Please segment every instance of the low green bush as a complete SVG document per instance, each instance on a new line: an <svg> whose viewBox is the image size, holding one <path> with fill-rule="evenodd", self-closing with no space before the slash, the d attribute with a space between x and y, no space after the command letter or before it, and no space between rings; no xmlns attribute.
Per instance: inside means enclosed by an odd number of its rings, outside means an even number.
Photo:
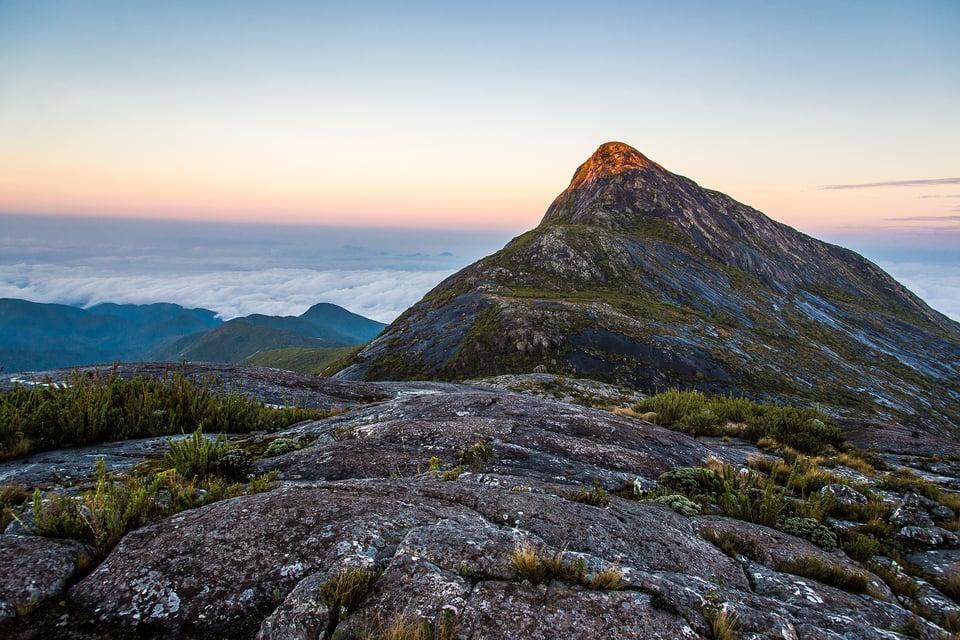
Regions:
<svg viewBox="0 0 960 640"><path fill-rule="evenodd" d="M658 477L658 485L681 493L687 496L695 496L699 494L707 494L716 492L718 488L718 478L716 473L710 469L699 467L679 467L668 470Z"/></svg>
<svg viewBox="0 0 960 640"><path fill-rule="evenodd" d="M827 527L823 525L816 520L811 518L789 517L779 523L779 528L786 533L808 540L824 550L831 551L838 548L838 543L836 535Z"/></svg>
<svg viewBox="0 0 960 640"><path fill-rule="evenodd" d="M669 507L678 514L688 517L692 517L700 514L701 509L699 505L682 495L675 494L656 497L655 501Z"/></svg>
<svg viewBox="0 0 960 640"><path fill-rule="evenodd" d="M191 435L180 440L169 440L169 450L165 455L164 459L169 468L174 469L183 477L188 478L208 476L214 469L226 451L225 439L222 433L212 439L203 435L202 427L198 427Z"/></svg>
<svg viewBox="0 0 960 640"><path fill-rule="evenodd" d="M278 437L271 442L264 454L266 457L270 457L282 455L298 450L300 447L298 443L290 438L282 437Z"/></svg>
<svg viewBox="0 0 960 640"><path fill-rule="evenodd" d="M684 391L674 388L644 399L633 407L637 414L656 414L655 421L660 425L698 435L723 435L725 425L732 424L746 425L742 430L738 430L734 433L754 442L767 438L773 438L783 445L811 455L822 453L828 446L839 447L844 441L844 436L839 427L831 423L828 417L816 409L755 403L747 399L719 396L708 396L697 390Z"/></svg>
<svg viewBox="0 0 960 640"><path fill-rule="evenodd" d="M175 471L149 475L135 474L118 478L108 470L100 458L96 465L96 483L93 489L74 497L54 492L44 495L38 488L33 493L32 512L37 534L51 537L68 538L91 543L102 554L108 552L127 533L144 525L176 513L228 498L269 490L277 472L252 478L248 486L228 483L224 478L209 475L202 477L184 478Z"/></svg>

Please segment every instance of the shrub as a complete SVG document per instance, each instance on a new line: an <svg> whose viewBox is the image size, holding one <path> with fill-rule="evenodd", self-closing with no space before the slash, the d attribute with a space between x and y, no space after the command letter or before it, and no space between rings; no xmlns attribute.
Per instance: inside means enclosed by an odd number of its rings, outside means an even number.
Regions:
<svg viewBox="0 0 960 640"><path fill-rule="evenodd" d="M683 493L688 496L717 492L717 475L713 470L696 467L677 467L660 475L658 479L658 485Z"/></svg>
<svg viewBox="0 0 960 640"><path fill-rule="evenodd" d="M716 396L708 397L701 392L671 389L640 401L634 407L635 413L655 413L655 421L660 425L700 435L718 435L726 432L725 425L731 423L746 425L743 429L737 429L736 434L754 442L762 442L768 447L775 439L782 446L810 454L819 454L829 446L838 447L845 441L843 433L826 415L814 409L761 404L742 398Z"/></svg>
<svg viewBox="0 0 960 640"><path fill-rule="evenodd" d="M178 441L174 440L169 440L169 450L164 457L165 463L183 477L187 478L208 476L214 469L216 465L225 452L224 436L221 432L214 440L204 436L201 425L189 436Z"/></svg>
<svg viewBox="0 0 960 640"><path fill-rule="evenodd" d="M151 479L141 477L118 483L114 476L108 472L102 458L96 462L96 486L92 491L75 498L58 494L43 496L38 488L34 491L32 508L37 533L44 536L69 538L91 543L103 554L110 549L128 532L161 515L163 511L153 499L164 482L162 476Z"/></svg>
<svg viewBox="0 0 960 640"><path fill-rule="evenodd" d="M272 457L287 454L299 450L300 446L297 442L289 438L283 437L278 437L271 442L267 448L264 454L265 457Z"/></svg>
<svg viewBox="0 0 960 640"><path fill-rule="evenodd" d="M675 494L656 497L655 502L666 505L679 514L688 517L692 517L700 514L700 506L682 495Z"/></svg>
<svg viewBox="0 0 960 640"><path fill-rule="evenodd" d="M837 537L830 529L811 518L790 517L781 522L779 528L786 533L809 540L824 550L831 551L837 549Z"/></svg>
<svg viewBox="0 0 960 640"><path fill-rule="evenodd" d="M258 430L275 430L304 419L326 417L330 412L289 407L277 409L245 396L239 388L226 389L211 379L195 380L179 372L168 373L161 377L141 377L125 380L115 373L102 374L98 371L83 373L76 371L60 385L49 381L28 387L19 384L7 393L0 393L0 459L32 452L106 441L184 433L202 422L212 431L248 432Z"/></svg>
<svg viewBox="0 0 960 640"><path fill-rule="evenodd" d="M783 491L772 482L767 482L762 490L757 488L751 488L741 491L729 482L725 482L724 491L719 497L718 504L725 515L738 519L770 527L775 527L786 507L786 501Z"/></svg>
<svg viewBox="0 0 960 640"><path fill-rule="evenodd" d="M865 562L881 552L881 545L877 540L853 531L845 533L846 538L842 545L844 552L851 558L860 562Z"/></svg>
<svg viewBox="0 0 960 640"><path fill-rule="evenodd" d="M755 442L765 437L772 437L782 444L809 454L815 455L824 451L827 445L839 446L845 439L842 431L836 425L827 423L825 416L812 409L804 409L786 406L763 405L763 410L760 414L750 417L747 421L748 426L744 434L746 438Z"/></svg>
<svg viewBox="0 0 960 640"><path fill-rule="evenodd" d="M37 534L46 536L75 539L93 544L102 555L108 552L126 533L146 524L184 510L243 494L243 484L228 484L221 478L211 477L185 479L174 471L153 476L136 475L119 478L108 472L101 458L96 464L96 484L92 490L75 497L52 493L45 495L38 489L34 490L32 508ZM276 471L266 475L252 478L246 493L254 493L267 490L276 476Z"/></svg>
<svg viewBox="0 0 960 640"><path fill-rule="evenodd" d="M865 574L848 570L838 565L826 563L812 556L805 556L798 559L779 562L776 570L812 579L837 588L854 593L865 593L868 585L868 578Z"/></svg>
<svg viewBox="0 0 960 640"><path fill-rule="evenodd" d="M251 466L251 457L248 452L240 448L226 449L213 466L212 471L218 475L228 480L238 481L245 480Z"/></svg>
<svg viewBox="0 0 960 640"><path fill-rule="evenodd" d="M700 391L684 391L674 388L644 399L635 405L634 409L639 413L647 413L651 412L656 414L656 421L659 425L669 427L679 422L685 415L701 408L706 401L706 396Z"/></svg>

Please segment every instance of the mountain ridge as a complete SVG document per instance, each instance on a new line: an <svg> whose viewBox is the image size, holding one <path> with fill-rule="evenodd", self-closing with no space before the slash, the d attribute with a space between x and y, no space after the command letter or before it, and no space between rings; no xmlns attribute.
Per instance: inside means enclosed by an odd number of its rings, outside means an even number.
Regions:
<svg viewBox="0 0 960 640"><path fill-rule="evenodd" d="M807 236L730 197L672 173L623 143L606 143L576 170L569 186L551 203L538 226L508 243L504 248L449 277L401 316L336 375L349 379L458 379L538 369L561 374L587 375L645 390L676 386L795 402L820 402L834 407L893 417L919 428L955 432L960 399L960 325L930 307L868 260L849 250Z"/></svg>
<svg viewBox="0 0 960 640"><path fill-rule="evenodd" d="M329 303L318 303L299 316L276 317L256 314L223 322L210 309L188 309L174 303L130 304L102 303L85 309L68 305L40 303L11 298L0 299L0 365L6 372L18 372L119 361L204 359L215 362L236 363L264 350L287 347L340 348L362 344L377 334L385 325Z"/></svg>

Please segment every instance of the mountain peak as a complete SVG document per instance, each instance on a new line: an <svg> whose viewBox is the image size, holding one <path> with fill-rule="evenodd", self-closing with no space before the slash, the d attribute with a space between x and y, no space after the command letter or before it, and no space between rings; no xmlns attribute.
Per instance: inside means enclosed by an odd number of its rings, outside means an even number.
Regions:
<svg viewBox="0 0 960 640"><path fill-rule="evenodd" d="M575 173L569 188L577 188L601 178L610 177L631 170L639 170L653 167L663 169L631 146L621 142L612 141L602 144L585 163L580 166Z"/></svg>

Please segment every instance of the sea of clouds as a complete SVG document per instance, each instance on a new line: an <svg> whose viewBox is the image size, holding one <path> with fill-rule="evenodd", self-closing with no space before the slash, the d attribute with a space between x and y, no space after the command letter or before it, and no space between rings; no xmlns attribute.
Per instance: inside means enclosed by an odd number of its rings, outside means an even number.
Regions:
<svg viewBox="0 0 960 640"><path fill-rule="evenodd" d="M500 248L514 235L509 232L449 231L172 222L1 215L0 220L0 297L88 307L101 302L138 303L168 302L214 310L224 319L253 314L298 315L314 304L327 301L382 322L390 322L450 274ZM899 235L895 244L866 239L862 234L830 239L861 252L938 310L960 321L960 254L948 237L937 251L922 237L915 247Z"/></svg>
<svg viewBox="0 0 960 640"><path fill-rule="evenodd" d="M136 303L168 302L216 311L223 320L255 313L274 315L298 315L317 302L330 302L381 322L389 322L453 272L502 247L511 236L506 232L482 232L328 228L299 226L221 224L11 216L0 216L0 297L87 307L103 302Z"/></svg>

